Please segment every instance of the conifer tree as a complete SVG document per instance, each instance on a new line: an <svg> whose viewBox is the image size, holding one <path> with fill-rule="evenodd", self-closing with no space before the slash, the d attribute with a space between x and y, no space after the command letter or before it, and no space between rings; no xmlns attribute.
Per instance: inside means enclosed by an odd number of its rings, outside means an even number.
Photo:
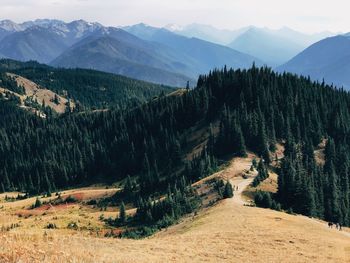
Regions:
<svg viewBox="0 0 350 263"><path fill-rule="evenodd" d="M247 156L246 149L245 141L243 136L241 128L236 124L234 130L234 147L236 148L235 151L236 152L238 156L242 157L246 157Z"/></svg>
<svg viewBox="0 0 350 263"><path fill-rule="evenodd" d="M41 206L42 204L42 203L39 198L36 198L36 200L33 206L33 208L37 208Z"/></svg>
<svg viewBox="0 0 350 263"><path fill-rule="evenodd" d="M126 211L125 207L124 202L122 202L119 209L119 217L118 219L119 223L124 224L126 221Z"/></svg>
<svg viewBox="0 0 350 263"><path fill-rule="evenodd" d="M224 191L223 194L223 198L232 198L233 196L233 189L231 184L228 180L225 185Z"/></svg>
<svg viewBox="0 0 350 263"><path fill-rule="evenodd" d="M126 194L129 195L131 192L132 194L133 188L133 187L131 179L129 175L128 174L126 181L125 186L124 184L124 189L123 189Z"/></svg>

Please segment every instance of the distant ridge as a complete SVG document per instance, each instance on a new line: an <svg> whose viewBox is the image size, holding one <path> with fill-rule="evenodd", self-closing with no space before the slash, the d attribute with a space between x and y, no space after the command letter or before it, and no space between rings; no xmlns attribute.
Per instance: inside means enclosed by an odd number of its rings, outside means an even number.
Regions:
<svg viewBox="0 0 350 263"><path fill-rule="evenodd" d="M315 80L321 81L325 80L325 82L334 84L340 87L344 86L346 89L350 89L350 37L349 34L340 35L322 40L314 44L293 58L285 64L276 69L281 72L285 71L295 73L300 75L309 76Z"/></svg>

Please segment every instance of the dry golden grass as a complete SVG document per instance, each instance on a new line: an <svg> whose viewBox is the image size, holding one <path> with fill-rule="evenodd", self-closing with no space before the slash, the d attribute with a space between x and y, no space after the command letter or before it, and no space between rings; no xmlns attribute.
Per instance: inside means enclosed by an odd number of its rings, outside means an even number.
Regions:
<svg viewBox="0 0 350 263"><path fill-rule="evenodd" d="M93 237L88 232L69 231L65 229L53 230L47 230L40 228L16 228L8 232L0 234L0 262L257 262L325 262L350 262L350 235L347 228L341 232L334 229L329 229L324 222L302 216L296 216L270 210L244 206L241 194L242 191L254 178L243 179L241 175L250 167L250 163L253 156L249 154L249 158L237 159L231 163L226 170L215 175L229 180L240 189L235 192L234 198L221 201L215 206L201 211L198 215L185 218L183 222L158 233L153 237L142 240L131 240L109 239Z"/></svg>
<svg viewBox="0 0 350 263"><path fill-rule="evenodd" d="M81 189L68 190L61 193L62 200L70 196L75 198L80 201L79 203L52 205L47 202L57 200L57 196L39 198L43 204L41 207L34 209L29 208L34 204L36 197L26 199L13 202L6 202L4 199L5 195L15 197L19 194L17 193L8 193L0 195L0 227L3 231L7 231L14 223L17 227L9 232L17 231L18 232L35 231L43 232L49 223L55 224L61 233L70 234L76 231L67 230L68 223L76 222L80 231L96 236L102 234L106 229L105 224L98 218L102 215L106 218L110 217L115 218L118 214L118 208L109 208L105 211L100 211L100 209L85 205L81 202L85 202L92 199L99 199L109 197L116 193L119 189L114 188L110 189L81 188Z"/></svg>
<svg viewBox="0 0 350 263"><path fill-rule="evenodd" d="M18 75L10 73L7 73L7 75L15 79L18 85L24 87L25 91L25 95L20 95L2 88L0 89L0 93L10 92L12 94L18 97L21 101L21 107L31 110L35 110L24 106L24 102L26 98L30 98L37 101L40 104L45 103L45 105L49 107L58 113L64 113L66 110L66 105L68 101L67 99L57 94L52 91L42 87L31 81ZM57 104L53 102L56 95L60 102ZM70 107L73 108L75 107L75 103L72 101L70 101Z"/></svg>
<svg viewBox="0 0 350 263"><path fill-rule="evenodd" d="M294 216L274 211L242 206L235 203L231 200L227 200L189 221L187 221L160 233L152 238L138 241L84 237L79 234L72 236L54 231L49 231L46 237L43 233L27 233L15 232L0 236L0 241L3 248L0 253L0 259L7 259L1 262L51 262L349 262L350 256L350 248L349 237L339 231L327 229L325 224L299 216Z"/></svg>

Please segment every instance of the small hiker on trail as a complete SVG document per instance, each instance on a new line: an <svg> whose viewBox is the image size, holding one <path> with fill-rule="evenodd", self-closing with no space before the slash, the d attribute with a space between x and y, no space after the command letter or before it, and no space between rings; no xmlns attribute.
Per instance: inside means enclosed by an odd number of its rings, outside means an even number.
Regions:
<svg viewBox="0 0 350 263"><path fill-rule="evenodd" d="M339 224L339 231L343 230L342 229L342 226L340 222Z"/></svg>
<svg viewBox="0 0 350 263"><path fill-rule="evenodd" d="M238 185L236 188L237 192L238 190Z"/></svg>

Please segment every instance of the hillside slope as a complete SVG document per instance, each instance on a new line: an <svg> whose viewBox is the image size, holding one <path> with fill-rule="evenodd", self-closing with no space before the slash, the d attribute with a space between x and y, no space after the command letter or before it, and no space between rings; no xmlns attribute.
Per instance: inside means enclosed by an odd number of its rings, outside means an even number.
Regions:
<svg viewBox="0 0 350 263"><path fill-rule="evenodd" d="M103 108L116 106L121 107L124 105L137 104L141 102L145 102L163 92L165 93L172 92L175 88L145 82L118 75L91 70L77 69L57 69L46 65L33 62L20 62L12 60L5 60L0 60L0 71L16 74L52 91L63 97L76 101L80 108L88 109L95 108Z"/></svg>
<svg viewBox="0 0 350 263"><path fill-rule="evenodd" d="M109 110L95 114L74 114L57 119L50 120L50 125L17 111L5 104L0 104L4 140L0 141L3 158L3 175L0 179L5 191L16 189L32 191L36 193L54 189L60 189L80 184L113 182L124 179L128 175L145 181L145 192L162 191L167 188L167 184L183 176L192 181L209 174L219 166L227 155L243 156L248 149L263 157L267 163L275 161L269 150L276 148L276 140L285 142L289 160L284 160L284 174L289 183L279 182L283 185L279 200L285 209L292 208L294 212L326 219L335 222L344 221L343 225L350 225L349 218L346 213L348 206L340 204L340 196L349 197L349 181L343 176L342 164L347 163L348 157L348 144L344 142L344 138L348 138L348 127L350 95L342 91L333 90L329 86L317 85L304 78L298 78L289 74L279 75L266 68L253 68L247 71L233 70L212 71L209 75L200 77L197 89L181 92L179 96L162 96L130 111ZM336 150L325 152L325 159L334 160L324 169L315 163L313 150L326 136L334 139L329 141ZM303 156L304 163L300 163L294 168L299 177L288 174L289 166L294 165L295 152L303 150L298 155ZM312 178L317 184L308 184L306 169L311 174L311 168L320 171ZM22 166L18 167L13 160L23 155ZM334 213L328 205L329 201L339 205ZM297 187L301 183L294 178L303 178L303 188ZM302 149L293 144L300 141L304 145ZM26 138L30 138L34 142L28 147ZM325 176L329 180L334 180L334 185L324 181ZM333 158L332 153L337 151L340 158ZM329 193L320 199L321 190ZM22 179L22 174L28 174L28 181ZM312 165L306 166L304 161L309 159ZM9 151L9 144L15 149ZM63 126L65 133L60 132ZM191 143L198 139L198 143ZM41 132L38 137L38 128ZM304 205L300 206L301 199Z"/></svg>
<svg viewBox="0 0 350 263"><path fill-rule="evenodd" d="M185 86L188 80L192 80L191 77L186 76L179 73L174 73L174 68L159 56L155 50L151 51L139 47L140 43L127 43L123 38L107 36L87 38L78 43L67 50L57 58L51 62L51 65L66 68L80 68L93 69L122 75L150 82L176 86Z"/></svg>
<svg viewBox="0 0 350 263"><path fill-rule="evenodd" d="M40 113L40 109L38 109L32 104L38 104L38 106L45 106L51 108L55 112L61 114L66 112L68 106L70 111L75 108L75 104L73 101L69 101L67 98L63 97L52 91L40 86L37 84L25 78L15 74L11 73L7 73L7 76L14 80L17 84L17 86L23 88L23 94L19 94L11 91L2 87L1 93L5 96L8 91L19 98L21 107L28 109L32 111L33 110L40 115L44 116L45 115Z"/></svg>
<svg viewBox="0 0 350 263"><path fill-rule="evenodd" d="M80 262L212 262L337 262L350 262L350 235L348 228L341 232L334 229L328 229L325 222L319 221L301 216L296 216L265 209L243 206L241 194L245 187L252 179L242 179L241 175L249 168L252 158L250 154L249 157L234 159L226 170L214 175L230 179L232 184L239 187L233 199L227 199L214 206L195 215L184 219L182 223L169 228L148 239L138 240L93 238L76 233L72 236L68 236L67 232L52 230L15 229L8 233L0 235L0 240L6 244L0 254L0 261L42 262L46 261L55 262L69 261ZM87 216L83 212L81 219ZM35 249L37 245L41 249Z"/></svg>
<svg viewBox="0 0 350 263"><path fill-rule="evenodd" d="M27 30L10 34L3 38L0 43L0 53L4 54L7 57L14 59L23 61L34 60L39 61L46 64L63 52L69 45L61 35L56 32L51 31L47 29L39 27L34 27L32 28L28 28Z"/></svg>

